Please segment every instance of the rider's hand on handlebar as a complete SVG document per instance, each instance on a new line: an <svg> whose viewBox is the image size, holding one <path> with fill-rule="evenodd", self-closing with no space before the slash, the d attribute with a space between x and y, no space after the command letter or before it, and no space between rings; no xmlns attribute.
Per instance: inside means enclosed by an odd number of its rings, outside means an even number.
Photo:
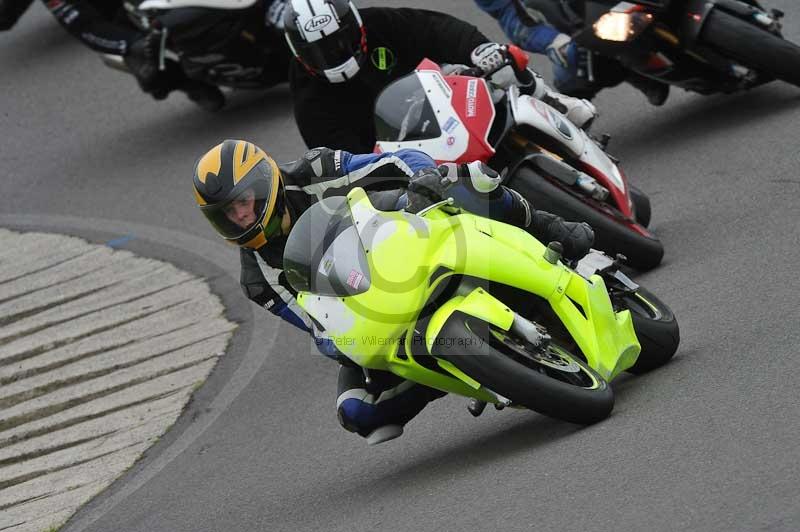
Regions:
<svg viewBox="0 0 800 532"><path fill-rule="evenodd" d="M412 212L416 212L432 204L442 200L446 197L446 193L458 180L457 172L440 171L447 166L443 165L438 168L429 168L418 171L410 180L407 191L409 207L412 207Z"/></svg>
<svg viewBox="0 0 800 532"><path fill-rule="evenodd" d="M431 168L419 171L410 181L408 187L408 201L414 213L432 204L444 200L451 194L450 189L456 186L463 187L461 193L474 194L488 194L494 191L499 187L502 180L498 173L480 161L476 161L466 164L445 163L436 168ZM452 195L459 196L459 192Z"/></svg>
<svg viewBox="0 0 800 532"><path fill-rule="evenodd" d="M487 74L495 72L508 64L508 56L506 47L497 43L485 43L476 47L471 54L471 60L474 65L482 70L484 74Z"/></svg>
<svg viewBox="0 0 800 532"><path fill-rule="evenodd" d="M528 58L524 51L513 45L501 45L497 43L485 43L475 48L471 54L471 60L476 67L481 70L484 76L490 79L493 84L504 89L516 84L526 86L530 84L533 78L527 68Z"/></svg>

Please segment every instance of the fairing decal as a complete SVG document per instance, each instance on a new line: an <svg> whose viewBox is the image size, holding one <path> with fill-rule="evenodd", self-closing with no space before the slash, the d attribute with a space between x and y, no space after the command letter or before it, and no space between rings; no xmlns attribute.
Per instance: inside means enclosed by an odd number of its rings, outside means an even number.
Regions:
<svg viewBox="0 0 800 532"><path fill-rule="evenodd" d="M581 162L586 172L593 177L603 186L608 189L618 209L627 217L632 217L632 212L628 199L627 181L619 168L591 138L582 130L576 127L565 117L550 106L540 100L524 95L517 98L513 110L517 124L529 125L544 133L564 146L565 150Z"/></svg>

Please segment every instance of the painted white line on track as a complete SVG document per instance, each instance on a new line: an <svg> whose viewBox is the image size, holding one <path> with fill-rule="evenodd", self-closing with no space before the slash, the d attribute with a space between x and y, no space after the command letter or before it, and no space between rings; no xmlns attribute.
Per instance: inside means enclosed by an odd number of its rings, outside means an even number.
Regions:
<svg viewBox="0 0 800 532"><path fill-rule="evenodd" d="M196 387L202 383L225 351L236 325L225 318L223 306L204 281L165 262L144 258L68 236L39 233L17 233L0 228L0 531L37 532L57 526L125 471L174 423Z"/></svg>

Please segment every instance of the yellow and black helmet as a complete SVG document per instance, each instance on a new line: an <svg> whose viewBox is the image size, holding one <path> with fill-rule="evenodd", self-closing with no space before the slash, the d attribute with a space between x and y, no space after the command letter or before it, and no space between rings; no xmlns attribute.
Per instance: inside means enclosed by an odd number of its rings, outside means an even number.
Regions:
<svg viewBox="0 0 800 532"><path fill-rule="evenodd" d="M275 161L254 144L241 140L226 140L204 154L195 164L193 179L194 197L201 211L220 235L228 241L250 249L257 249L265 244L269 238L279 233L284 209L284 194L281 173Z"/></svg>

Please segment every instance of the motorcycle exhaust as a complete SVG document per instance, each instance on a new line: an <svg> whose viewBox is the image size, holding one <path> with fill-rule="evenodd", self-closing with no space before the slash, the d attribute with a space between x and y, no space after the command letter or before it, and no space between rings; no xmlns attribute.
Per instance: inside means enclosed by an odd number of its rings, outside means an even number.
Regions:
<svg viewBox="0 0 800 532"><path fill-rule="evenodd" d="M590 176L558 160L543 154L537 154L532 156L529 160L535 167L535 168L548 176L561 182L568 186L574 186L590 197L601 202L606 200L609 195L609 191Z"/></svg>

